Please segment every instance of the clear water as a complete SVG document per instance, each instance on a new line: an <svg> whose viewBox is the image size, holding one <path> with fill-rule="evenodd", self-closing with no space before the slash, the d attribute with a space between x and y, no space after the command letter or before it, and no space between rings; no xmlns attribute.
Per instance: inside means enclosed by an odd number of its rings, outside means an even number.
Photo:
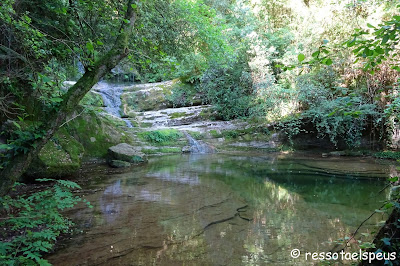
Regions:
<svg viewBox="0 0 400 266"><path fill-rule="evenodd" d="M307 156L251 154L244 153L235 155L221 154L164 156L151 159L147 165L141 166L128 173L112 174L99 174L85 190L85 195L95 208L89 209L80 206L69 213L84 232L67 241L53 254L47 258L55 265L311 265L312 261L305 261L303 256L297 259L290 258L290 251L297 247L302 253L329 251L336 247L335 241L351 235L362 221L387 198L387 192L377 194L386 183L378 178L387 178L390 173L390 166L381 165L372 160L358 158L324 158ZM360 233L373 233L378 230L377 223L386 218L380 214L375 216L361 228ZM366 241L373 238L357 234L356 239ZM354 242L351 247L358 249Z"/></svg>

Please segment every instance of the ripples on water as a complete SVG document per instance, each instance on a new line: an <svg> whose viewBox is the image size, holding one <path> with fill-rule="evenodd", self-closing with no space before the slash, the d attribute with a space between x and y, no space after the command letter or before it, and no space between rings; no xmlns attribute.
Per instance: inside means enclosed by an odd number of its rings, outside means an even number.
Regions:
<svg viewBox="0 0 400 266"><path fill-rule="evenodd" d="M86 189L100 189L86 197L95 208L91 209L77 207L72 213L72 217L85 232L65 243L65 247L47 258L55 265L224 265L300 265L309 264L302 256L298 259L291 259L290 252L294 247L304 252L330 251L335 245L334 241L349 236L372 211L380 206L387 196L386 192L378 194L390 172L390 166L380 165L369 159L345 158L325 158L273 155L245 154L235 155L214 154L210 155L170 155L151 159L147 165L141 166L128 173L104 176L101 182L94 183ZM360 233L372 233L377 231L376 222L386 219L381 215L377 215L362 228ZM373 238L358 235L356 239L367 240Z"/></svg>

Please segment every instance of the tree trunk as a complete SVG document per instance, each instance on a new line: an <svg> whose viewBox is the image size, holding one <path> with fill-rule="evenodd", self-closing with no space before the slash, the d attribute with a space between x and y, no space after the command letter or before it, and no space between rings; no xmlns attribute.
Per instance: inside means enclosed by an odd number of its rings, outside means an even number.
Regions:
<svg viewBox="0 0 400 266"><path fill-rule="evenodd" d="M32 146L35 147L26 153L15 156L7 167L0 172L0 196L7 194L14 184L25 172L34 158L38 155L40 151L70 114L74 111L81 100L84 96L97 82L114 68L123 58L127 56L129 52L128 45L136 18L136 14L132 4L137 0L128 0L125 18L122 22L120 30L114 45L108 53L107 53L91 66L77 82L76 84L71 87L63 97L60 107L47 117L44 123L44 128L46 133L44 137L36 141Z"/></svg>

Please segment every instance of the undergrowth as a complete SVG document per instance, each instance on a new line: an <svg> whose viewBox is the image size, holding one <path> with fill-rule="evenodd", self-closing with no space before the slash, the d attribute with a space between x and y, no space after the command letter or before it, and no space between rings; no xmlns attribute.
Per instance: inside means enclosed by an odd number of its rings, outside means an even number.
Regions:
<svg viewBox="0 0 400 266"><path fill-rule="evenodd" d="M72 190L77 189L81 189L79 185L71 181L48 179L39 179L36 181L50 181L55 182L53 186L47 189L33 193L29 195L25 194L12 197L8 195L0 198L1 210L1 214L0 227L7 229L2 232L0 246L0 265L50 265L48 261L43 259L43 255L52 250L58 236L62 233L68 233L73 225L72 221L63 216L61 212L72 207L80 201L84 201L91 207L90 203L83 200L79 197L73 195ZM18 183L14 186L14 190L24 184Z"/></svg>
<svg viewBox="0 0 400 266"><path fill-rule="evenodd" d="M177 130L173 129L163 129L161 130L156 130L152 131L142 132L138 134L139 137L144 140L152 143L163 144L171 142L176 141L182 137L182 133Z"/></svg>

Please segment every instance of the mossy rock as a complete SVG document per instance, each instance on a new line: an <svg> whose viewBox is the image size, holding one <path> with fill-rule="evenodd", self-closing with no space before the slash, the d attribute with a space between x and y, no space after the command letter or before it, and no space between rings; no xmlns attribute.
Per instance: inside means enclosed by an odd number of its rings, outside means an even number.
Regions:
<svg viewBox="0 0 400 266"><path fill-rule="evenodd" d="M111 120L111 118L100 115L93 111L88 111L69 122L65 127L69 134L73 136L79 143L81 143L85 150L84 157L85 159L98 158L106 158L108 148L119 143L124 142L131 143L132 141L131 137L126 134L123 130L117 127L118 123Z"/></svg>
<svg viewBox="0 0 400 266"><path fill-rule="evenodd" d="M147 160L146 155L137 149L133 146L126 143L120 143L120 144L113 146L108 149L108 161L110 162L113 160L118 160L133 163L139 163L146 162Z"/></svg>
<svg viewBox="0 0 400 266"><path fill-rule="evenodd" d="M76 139L69 135L67 131L62 127L54 136L42 149L37 158L33 162L28 172L30 176L53 177L59 177L71 175L78 171L81 165L81 159L84 153L84 148Z"/></svg>
<svg viewBox="0 0 400 266"><path fill-rule="evenodd" d="M121 96L122 110L124 116L129 116L134 115L134 111L142 111L159 110L172 107L199 105L203 102L197 93L193 84L185 83L177 79L151 84L140 84L126 89Z"/></svg>

